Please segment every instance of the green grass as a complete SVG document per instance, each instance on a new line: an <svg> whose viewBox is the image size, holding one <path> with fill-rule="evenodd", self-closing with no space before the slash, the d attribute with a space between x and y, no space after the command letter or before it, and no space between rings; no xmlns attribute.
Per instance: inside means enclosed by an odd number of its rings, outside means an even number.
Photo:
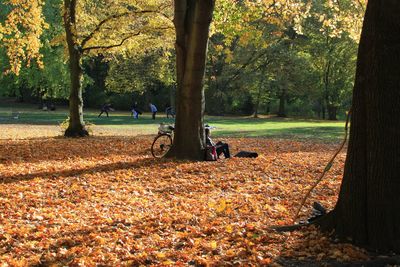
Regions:
<svg viewBox="0 0 400 267"><path fill-rule="evenodd" d="M316 120L297 119L267 118L233 117L220 117L206 116L205 122L213 126L217 127L213 132L213 136L218 137L261 137L278 138L302 140L306 139L336 142L342 138L344 133L344 121L333 122ZM88 121L97 127L111 131L117 131L129 133L130 136L135 133L140 134L156 134L159 123L173 123L173 119L167 119L163 113L159 113L157 120L152 120L149 113L141 116L139 120L135 120L131 117L129 112L120 111L110 112L110 117L103 116L98 118L99 110L85 110L85 121ZM65 108L60 108L55 111L43 111L36 108L31 105L1 105L0 110L0 124L17 124L40 125L58 125L68 117L68 110ZM13 119L11 116L12 112L20 112L19 119Z"/></svg>

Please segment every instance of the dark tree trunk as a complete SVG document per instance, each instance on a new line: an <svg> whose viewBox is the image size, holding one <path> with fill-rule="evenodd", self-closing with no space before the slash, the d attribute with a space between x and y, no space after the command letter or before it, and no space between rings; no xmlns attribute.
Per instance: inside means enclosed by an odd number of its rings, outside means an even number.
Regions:
<svg viewBox="0 0 400 267"><path fill-rule="evenodd" d="M334 105L327 105L328 119L329 120L337 120L337 107Z"/></svg>
<svg viewBox="0 0 400 267"><path fill-rule="evenodd" d="M256 101L254 105L254 112L253 116L254 118L258 118L258 112L260 103L261 93L261 87L260 85L258 91Z"/></svg>
<svg viewBox="0 0 400 267"><path fill-rule="evenodd" d="M278 117L285 117L287 116L285 108L286 96L286 92L284 89L279 97L279 105L278 114L277 112Z"/></svg>
<svg viewBox="0 0 400 267"><path fill-rule="evenodd" d="M336 113L334 105L331 103L330 92L329 94L330 84L331 61L328 59L326 63L324 72L323 76L324 90L325 102L326 110L328 114L328 120L336 120ZM323 105L323 119L326 119L325 108ZM327 38L327 46L329 46L329 38ZM330 54L331 49L328 49L328 53Z"/></svg>
<svg viewBox="0 0 400 267"><path fill-rule="evenodd" d="M329 231L333 229L338 237L351 240L356 244L369 248L385 252L391 251L400 253L400 137L400 71L399 67L400 57L400 0L375 0L368 3L360 44L353 101L350 138L343 180L338 201L334 210L319 222L322 228Z"/></svg>
<svg viewBox="0 0 400 267"><path fill-rule="evenodd" d="M175 0L174 24L176 29L177 77L176 121L175 126L175 135L173 145L167 156L182 159L200 160L204 159L204 154L205 142L203 121L205 104L204 95L203 82L209 31L209 27L212 17L214 5L214 0Z"/></svg>
<svg viewBox="0 0 400 267"><path fill-rule="evenodd" d="M269 101L267 103L266 112L269 116L270 113L270 108L271 102Z"/></svg>
<svg viewBox="0 0 400 267"><path fill-rule="evenodd" d="M170 101L170 106L173 110L177 109L175 107L176 94L176 91L175 86L171 86L170 89L169 93Z"/></svg>
<svg viewBox="0 0 400 267"><path fill-rule="evenodd" d="M77 41L76 16L76 0L64 0L64 24L69 55L69 63L71 84L69 102L69 125L64 134L66 137L81 137L89 135L85 127L83 119L83 110L82 87L81 81L82 79L82 70L81 63L82 51Z"/></svg>

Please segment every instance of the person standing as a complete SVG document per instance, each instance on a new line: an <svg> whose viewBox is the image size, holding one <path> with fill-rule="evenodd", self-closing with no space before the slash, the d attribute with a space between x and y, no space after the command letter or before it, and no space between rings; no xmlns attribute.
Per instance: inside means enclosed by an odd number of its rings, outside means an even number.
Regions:
<svg viewBox="0 0 400 267"><path fill-rule="evenodd" d="M156 115L157 111L158 111L156 106L154 104L150 103L150 105L149 103L150 109L152 113L152 119L155 120Z"/></svg>

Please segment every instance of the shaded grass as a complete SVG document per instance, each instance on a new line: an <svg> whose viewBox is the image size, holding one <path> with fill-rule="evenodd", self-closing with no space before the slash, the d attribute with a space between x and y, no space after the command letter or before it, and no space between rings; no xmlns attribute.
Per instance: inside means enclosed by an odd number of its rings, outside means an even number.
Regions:
<svg viewBox="0 0 400 267"><path fill-rule="evenodd" d="M255 137L276 138L302 140L316 140L332 142L336 142L342 138L344 134L344 121L339 121L333 122L327 121L284 118L262 118L240 117L224 117L206 116L205 122L217 128L212 133L214 137ZM174 123L174 119L167 119L163 113L158 114L157 119L152 121L150 113L146 113L141 116L139 120L134 120L128 111L119 111L111 112L108 118L104 114L99 119L98 114L98 110L89 109L85 111L85 121L95 125L94 135L99 131L107 134L130 135L156 134L159 123ZM68 117L68 112L67 108L60 108L55 111L43 111L28 105L16 105L0 106L0 128L2 124L33 125L46 125L56 127ZM19 112L19 119L12 119L12 112Z"/></svg>

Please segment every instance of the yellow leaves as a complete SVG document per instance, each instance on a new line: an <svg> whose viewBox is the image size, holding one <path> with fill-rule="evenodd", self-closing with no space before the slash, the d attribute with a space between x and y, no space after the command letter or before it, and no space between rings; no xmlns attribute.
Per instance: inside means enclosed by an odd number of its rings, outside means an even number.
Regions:
<svg viewBox="0 0 400 267"><path fill-rule="evenodd" d="M165 259L166 258L166 254L161 252L159 253L156 254L156 255L158 259Z"/></svg>
<svg viewBox="0 0 400 267"><path fill-rule="evenodd" d="M8 3L13 7L11 11L7 16L7 18L3 26L0 26L0 39L6 48L11 67L7 72L12 72L18 75L20 71L22 63L25 63L29 66L34 59L37 62L39 67L43 67L42 57L40 54L39 50L41 46L39 39L43 32L43 29L47 27L47 26L42 15L42 9L43 1L33 1L15 0Z"/></svg>
<svg viewBox="0 0 400 267"><path fill-rule="evenodd" d="M218 213L223 213L228 214L233 213L231 200L227 199L221 199L217 202L208 202L208 207L213 209Z"/></svg>
<svg viewBox="0 0 400 267"><path fill-rule="evenodd" d="M211 241L210 244L211 249L213 250L217 249L217 242L215 241Z"/></svg>
<svg viewBox="0 0 400 267"><path fill-rule="evenodd" d="M287 209L282 205L278 204L276 206L275 204L275 208L274 206L275 210L277 210L279 212L283 213L287 213Z"/></svg>
<svg viewBox="0 0 400 267"><path fill-rule="evenodd" d="M60 34L56 36L51 40L50 41L50 45L54 46L59 45L60 45L64 44L66 40L65 39L65 34L63 33L61 34Z"/></svg>
<svg viewBox="0 0 400 267"><path fill-rule="evenodd" d="M220 201L217 207L216 206L216 210L217 212L221 212L225 211L225 210L227 206L226 201L227 200L224 199L220 200Z"/></svg>

